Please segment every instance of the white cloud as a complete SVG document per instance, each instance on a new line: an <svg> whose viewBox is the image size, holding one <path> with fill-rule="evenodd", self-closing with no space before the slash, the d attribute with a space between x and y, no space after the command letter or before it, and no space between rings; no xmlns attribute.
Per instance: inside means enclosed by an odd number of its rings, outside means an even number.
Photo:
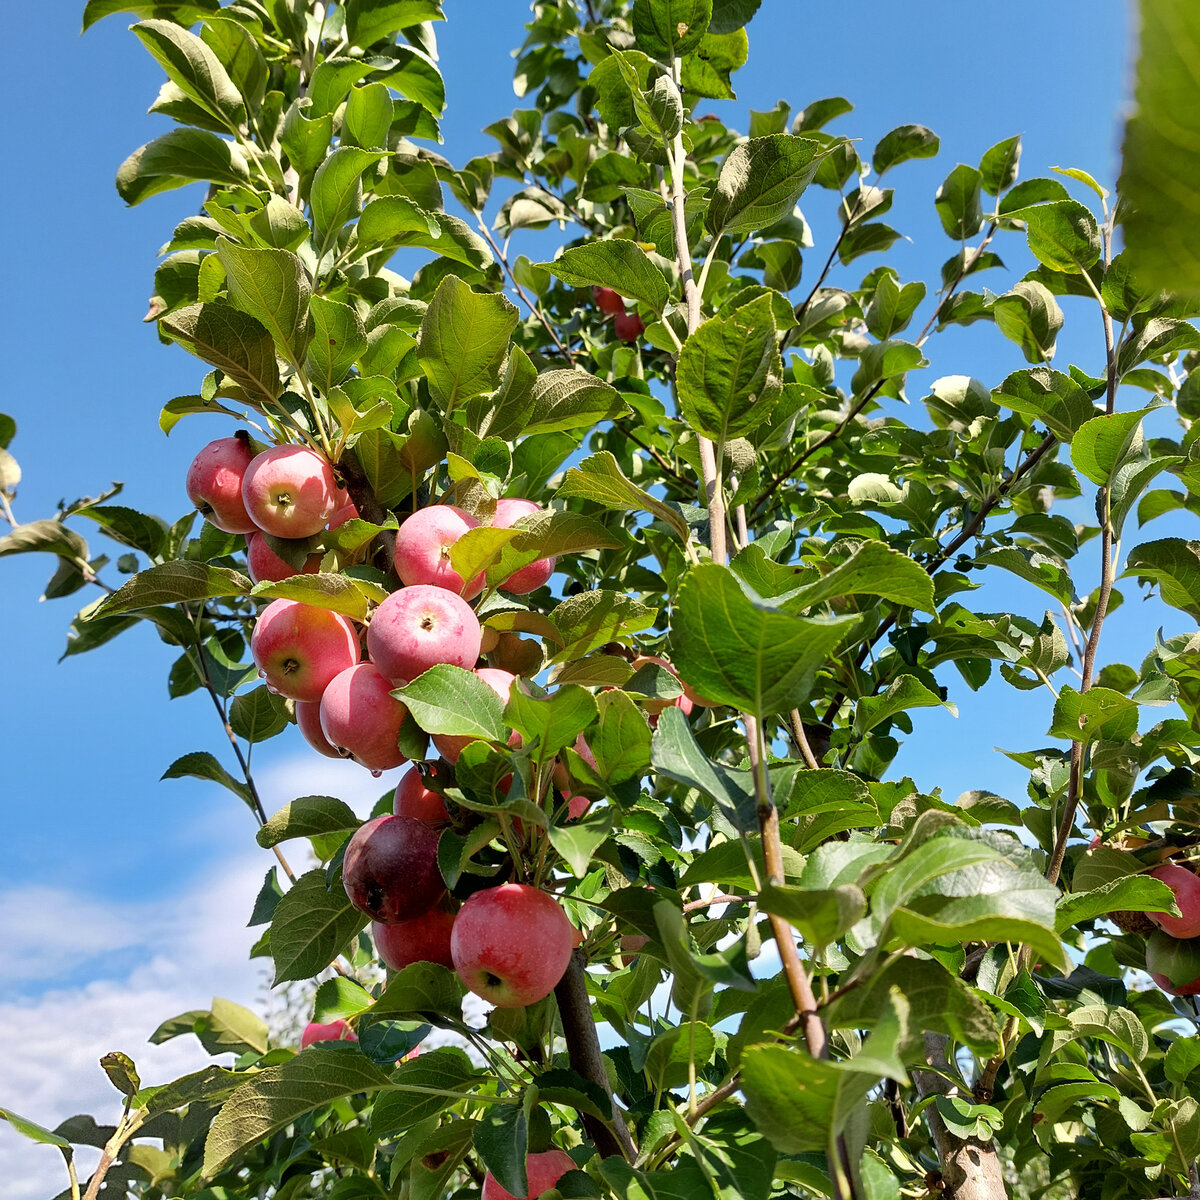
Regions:
<svg viewBox="0 0 1200 1200"><path fill-rule="evenodd" d="M164 1082L212 1061L191 1035L152 1047L146 1039L163 1020L191 1009L206 1008L216 994L263 1012L266 978L262 961L247 958L259 931L245 928L249 912L272 856L254 847L245 814L224 803L225 793L213 788L222 801L195 831L198 841L237 848L200 879L181 884L177 893L146 899L131 888L128 897L111 900L40 886L15 887L0 893L0 944L6 949L0 991L0 1105L51 1128L70 1115L88 1112L103 1125L119 1116L119 1097L97 1065L102 1054L120 1048L135 1060L144 1083ZM256 779L268 814L290 799L307 794L337 794L364 817L397 774L377 780L359 766L302 753L259 768ZM66 1173L58 1150L30 1143L0 1121L0 1171L6 1200L46 1200L66 1186ZM78 1151L81 1178L95 1160L94 1152ZM297 871L305 866L298 847L291 854Z"/></svg>

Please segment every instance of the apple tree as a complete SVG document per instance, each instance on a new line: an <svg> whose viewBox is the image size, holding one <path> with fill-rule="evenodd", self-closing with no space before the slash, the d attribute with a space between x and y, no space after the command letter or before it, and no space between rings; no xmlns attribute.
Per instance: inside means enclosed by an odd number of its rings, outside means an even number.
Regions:
<svg viewBox="0 0 1200 1200"><path fill-rule="evenodd" d="M4 1110L17 1129L63 1152L71 1197L365 1199L533 1196L676 1200L790 1197L1129 1198L1200 1195L1200 789L1200 637L1148 633L1200 613L1200 542L1165 534L1198 514L1200 249L1190 204L1200 185L1194 121L1200 18L1188 0L1143 0L1142 62L1119 188L1074 169L1023 179L1016 135L949 169L934 201L949 254L936 279L904 280L885 260L899 234L885 219L908 162L940 151L932 129L907 124L866 142L826 131L853 108L839 96L747 114L748 136L706 111L748 59L754 0L536 0L515 68L523 106L487 127L496 149L457 165L434 150L445 96L434 47L440 0L88 0L83 26L120 11L167 77L153 107L176 125L121 163L116 188L130 206L201 180L200 210L169 233L150 308L161 338L197 358L195 392L159 404L163 433L195 439L191 511L168 521L99 496L19 524L16 459L0 449L5 554L47 552L56 560L47 596L92 595L70 624L68 653L93 652L143 621L159 630L171 694L208 693L222 740L165 768L214 781L246 805L274 862L248 916L277 985L319 980L303 1048L277 1044L257 1015L227 1002L165 1020L154 1040L194 1035L219 1062L178 1080L145 1082L122 1051L101 1061L123 1100L111 1125L73 1117L52 1132ZM980 787L953 800L921 791L892 764L928 708L976 703L1044 713L1046 744L1008 752L1029 778L1019 800ZM379 772L407 763L369 815L322 795L263 810L247 751L266 738L300 738ZM974 322L1018 347L1027 365L998 380L947 374L906 398L906 374L936 362L940 332ZM1101 642L1107 613L1147 592L1155 607L1140 662L1110 661ZM1104 351L1094 362L1053 366L1064 296L1085 298ZM971 593L988 578L1011 579L1028 611L977 612ZM800 197L840 216L833 244L814 247ZM1013 279L998 256L1005 244L1030 250L1038 266ZM388 266L402 247L426 252L411 280ZM90 1180L76 1178L74 1146L102 1148ZM463 1016L467 988L485 1000L482 1019ZM93 537L116 543L115 576Z"/></svg>

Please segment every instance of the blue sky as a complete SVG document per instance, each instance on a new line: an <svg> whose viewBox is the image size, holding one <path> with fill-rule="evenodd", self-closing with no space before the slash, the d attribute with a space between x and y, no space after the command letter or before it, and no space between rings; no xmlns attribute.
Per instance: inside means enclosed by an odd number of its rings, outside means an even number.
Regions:
<svg viewBox="0 0 1200 1200"><path fill-rule="evenodd" d="M159 1019L206 1002L216 988L251 999L256 977L230 946L271 858L254 846L251 817L215 784L158 779L178 754L204 748L228 758L206 696L167 702L166 673L175 654L142 628L91 654L57 663L78 597L37 604L54 562L43 555L0 561L0 625L6 686L0 692L5 768L5 872L0 888L0 942L37 968L0 976L0 1031L17 1014L22 1037L0 1038L0 1061L17 1062L15 1079L37 1081L32 1104L0 1085L0 1101L50 1124L106 1092L94 1058L116 1045L135 1053ZM50 515L55 503L125 481L124 503L174 519L186 509L183 472L202 443L230 432L220 422L192 417L164 439L156 417L166 399L196 390L200 366L142 324L157 251L177 221L199 208L198 188L172 192L127 210L112 187L116 168L128 153L169 126L145 112L161 82L160 71L117 16L78 37L81 2L45 0L15 7L6 20L11 53L0 86L13 122L0 213L7 238L6 286L0 294L8 384L0 407L19 422L13 450L25 472L15 509L21 521ZM857 107L832 130L861 139L864 158L881 135L900 123L926 123L942 137L940 157L895 169L896 204L886 220L911 238L888 256L906 279L936 280L940 263L958 248L942 233L932 206L935 189L955 162L976 163L990 144L1023 133L1022 178L1047 173L1052 165L1081 166L1111 186L1117 170L1121 121L1132 71L1131 6L1116 0L1014 0L1002 13L956 0L866 0L855 6L765 0L750 29L751 65L734 77L740 99L718 109L731 124L745 129L746 110L843 94ZM918 733L897 764L926 789L941 785L950 799L966 788L1020 789L1020 776L991 748L1044 745L1050 705L999 687L976 697L958 685L959 720L939 710L918 714ZM495 147L479 130L515 107L508 50L523 40L524 0L452 0L438 38L449 100L442 152L457 164ZM293 730L256 749L272 807L303 792L335 788L362 808L382 787L357 768L316 761ZM992 326L982 324L936 336L927 349L933 368L909 380L909 397L943 374L971 374L993 385L1024 362ZM1154 626L1185 627L1158 607L1151 622L1131 585L1124 606L1106 627L1101 658L1140 661ZM1099 320L1069 299L1058 358L1099 375L1103 357ZM828 250L835 197L814 187L800 203L817 236L800 287L812 281ZM1023 587L991 588L971 601L980 611L1011 606L1040 619L1044 596ZM8 1130L0 1127L0 1165L32 1162L51 1173L28 1196L59 1186L52 1153L28 1161ZM1013 237L996 247L1013 270L979 278L1001 292L1026 268L1027 258ZM91 1006L78 1037L64 1050L64 1016ZM831 282L856 281L882 258L860 260ZM539 256L546 243L518 233L512 249ZM32 1036L51 1024L53 1039Z"/></svg>

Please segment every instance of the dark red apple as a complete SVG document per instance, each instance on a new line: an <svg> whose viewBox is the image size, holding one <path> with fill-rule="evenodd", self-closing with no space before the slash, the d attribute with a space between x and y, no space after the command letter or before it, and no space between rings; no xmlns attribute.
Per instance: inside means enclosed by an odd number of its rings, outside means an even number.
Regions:
<svg viewBox="0 0 1200 1200"><path fill-rule="evenodd" d="M352 904L379 923L394 924L421 915L433 907L445 892L445 883L437 863L438 832L415 818L388 814L371 819L357 830L347 846L343 863L343 884Z"/></svg>
<svg viewBox="0 0 1200 1200"><path fill-rule="evenodd" d="M372 923L372 934L379 956L391 970L398 971L417 962L433 962L452 968L451 936L456 914L436 906L427 912L413 918L393 924Z"/></svg>

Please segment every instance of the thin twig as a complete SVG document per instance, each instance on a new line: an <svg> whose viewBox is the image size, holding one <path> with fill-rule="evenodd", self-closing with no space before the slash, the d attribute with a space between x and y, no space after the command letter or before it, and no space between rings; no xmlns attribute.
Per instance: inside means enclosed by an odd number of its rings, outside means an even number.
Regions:
<svg viewBox="0 0 1200 1200"><path fill-rule="evenodd" d="M796 745L809 768L819 770L820 766L810 746L798 709L792 709L789 714L790 729Z"/></svg>
<svg viewBox="0 0 1200 1200"><path fill-rule="evenodd" d="M651 457L667 475L690 491L694 489L694 480L689 480L675 470L668 459L659 451L639 438L624 424L618 421L613 426L636 445L648 453Z"/></svg>

